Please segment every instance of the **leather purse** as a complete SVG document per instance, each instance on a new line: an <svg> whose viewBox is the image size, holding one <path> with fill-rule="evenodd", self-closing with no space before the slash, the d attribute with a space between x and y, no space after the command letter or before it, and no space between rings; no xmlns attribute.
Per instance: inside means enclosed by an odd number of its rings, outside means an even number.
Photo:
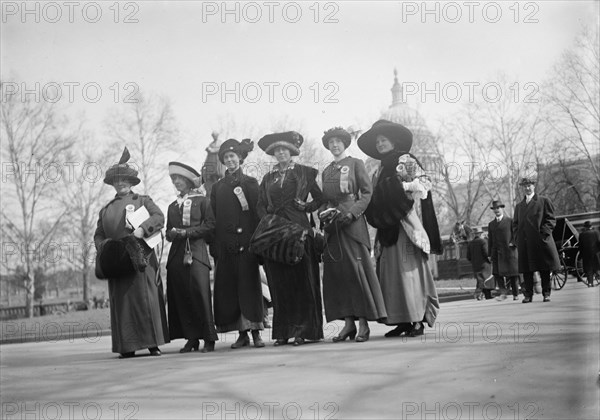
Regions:
<svg viewBox="0 0 600 420"><path fill-rule="evenodd" d="M183 263L184 266L191 266L193 263L193 255L191 249L191 244L190 246L189 238L186 238L185 248L184 252Z"/></svg>

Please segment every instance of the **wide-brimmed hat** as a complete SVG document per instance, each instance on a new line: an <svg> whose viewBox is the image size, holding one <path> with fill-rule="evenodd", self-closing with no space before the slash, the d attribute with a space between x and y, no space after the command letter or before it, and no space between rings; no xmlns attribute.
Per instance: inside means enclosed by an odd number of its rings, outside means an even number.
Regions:
<svg viewBox="0 0 600 420"><path fill-rule="evenodd" d="M103 182L110 185L114 184L116 180L121 179L128 181L133 186L138 184L142 181L137 177L138 171L132 167L127 164L127 162L130 158L130 154L126 146L124 149L120 159L118 163L112 166L106 171L105 176Z"/></svg>
<svg viewBox="0 0 600 420"><path fill-rule="evenodd" d="M473 228L472 231L473 234L479 234L483 233L483 231L482 227L478 226L477 226Z"/></svg>
<svg viewBox="0 0 600 420"><path fill-rule="evenodd" d="M506 207L505 206L502 202L501 200L493 200L492 203L491 209L502 208Z"/></svg>
<svg viewBox="0 0 600 420"><path fill-rule="evenodd" d="M250 139L245 139L240 142L233 138L225 141L220 147L218 153L218 157L220 162L224 164L224 154L230 151L236 153L240 158L241 163L243 163L243 160L247 157L248 153L253 150L254 144Z"/></svg>
<svg viewBox="0 0 600 420"><path fill-rule="evenodd" d="M376 146L376 140L378 135L382 135L389 139L394 146L396 150L407 152L409 152L412 146L413 138L412 132L409 129L402 125L385 120L379 120L373 124L372 128L367 131L360 136L357 141L358 146L364 153L373 158L380 160L385 156L378 152Z"/></svg>
<svg viewBox="0 0 600 420"><path fill-rule="evenodd" d="M533 171L523 176L520 181L519 184L520 185L536 184L538 179L538 175L536 171Z"/></svg>
<svg viewBox="0 0 600 420"><path fill-rule="evenodd" d="M350 133L344 129L340 127L335 127L330 129L325 132L322 138L322 142L325 148L329 149L329 140L334 137L339 138L344 144L346 149L350 146L352 137Z"/></svg>
<svg viewBox="0 0 600 420"><path fill-rule="evenodd" d="M288 131L290 132L275 133L264 136L258 142L259 147L266 153L270 155L274 155L274 149L278 147L284 147L290 150L291 156L298 156L300 151L298 151L304 140L301 134L294 131Z"/></svg>
<svg viewBox="0 0 600 420"><path fill-rule="evenodd" d="M202 179L200 173L190 166L182 163L173 161L174 162L169 162L169 175L179 175L187 179L192 183L194 187L200 187Z"/></svg>

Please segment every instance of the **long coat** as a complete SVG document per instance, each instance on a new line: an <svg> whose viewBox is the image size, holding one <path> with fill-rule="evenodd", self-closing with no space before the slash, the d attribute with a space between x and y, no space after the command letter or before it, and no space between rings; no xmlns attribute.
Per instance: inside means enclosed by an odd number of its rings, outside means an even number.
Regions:
<svg viewBox="0 0 600 420"><path fill-rule="evenodd" d="M371 243L364 214L372 195L372 186L363 162L357 158L347 157L338 162L334 162L325 168L322 175L323 197L325 202L321 209L336 208L343 214L351 213L355 219L351 224L327 234L327 245L323 257L324 266L323 273L323 294L327 321L349 317L365 317L369 320L380 320L387 317L383 295L370 255Z"/></svg>
<svg viewBox="0 0 600 420"><path fill-rule="evenodd" d="M518 275L518 255L515 242L513 241L512 222L512 218L504 215L499 223L495 218L488 224L488 249L492 262L492 272L496 275L509 277Z"/></svg>
<svg viewBox="0 0 600 420"><path fill-rule="evenodd" d="M318 257L315 248L312 230L309 230L305 244L305 254L301 261L295 265L288 265L266 259L264 265L273 302L274 313L272 335L273 339L285 339L296 337L312 340L323 339L323 321ZM259 198L257 208L258 215L262 217L267 214L276 214L308 229L312 226L306 214L320 208L323 193L316 182L317 170L303 165L291 164L284 173L280 173L275 169L264 176L259 188ZM306 202L309 192L312 198L305 211L297 210L293 204L294 197Z"/></svg>
<svg viewBox="0 0 600 420"><path fill-rule="evenodd" d="M588 229L580 233L579 238L578 245L583 261L583 268L585 273L600 269L600 231Z"/></svg>
<svg viewBox="0 0 600 420"><path fill-rule="evenodd" d="M214 218L207 198L198 194L191 194L180 204L176 201L172 202L168 209L167 231L176 228L186 230L189 241L193 259L192 266L184 266L183 262L186 243L186 238L177 238L173 240L167 261L167 291L170 333L171 339L183 338L190 339L202 339L210 341L217 341L217 336L212 311L210 280L210 271L211 267L208 255L206 242L211 240L211 236L214 230ZM189 205L189 222L184 223L184 216Z"/></svg>
<svg viewBox="0 0 600 420"><path fill-rule="evenodd" d="M228 174L212 186L210 202L216 218L216 228L215 239L212 249L216 263L214 293L215 323L220 327L236 323L242 314L250 322L262 322L264 310L262 296L262 289L257 256L248 250L249 244L259 220L256 210L258 199L258 180L244 174L239 168L234 174Z"/></svg>
<svg viewBox="0 0 600 420"><path fill-rule="evenodd" d="M153 251L149 263L144 272L136 272L130 275L108 280L109 291L112 345L112 351L116 353L125 353L147 348L155 347L169 342L169 337L163 291L163 287L160 275L157 275L158 261ZM150 197L131 192L124 196L117 196L101 209L94 237L96 248L100 253L103 243L109 239L120 239L132 233L131 229L126 227L125 217L127 205L133 205L135 209L145 206L151 216L140 225L147 237L163 228L164 220L164 215Z"/></svg>
<svg viewBox="0 0 600 420"><path fill-rule="evenodd" d="M560 266L559 257L552 234L556 224L553 204L548 198L534 194L528 205L525 198L517 204L514 214L513 225L513 236L516 237L518 253L518 264L519 272L523 273L548 270L558 270Z"/></svg>

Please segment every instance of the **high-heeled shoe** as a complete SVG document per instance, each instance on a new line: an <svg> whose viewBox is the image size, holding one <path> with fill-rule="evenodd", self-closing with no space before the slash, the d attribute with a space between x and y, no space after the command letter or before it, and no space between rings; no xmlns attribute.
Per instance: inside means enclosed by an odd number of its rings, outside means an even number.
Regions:
<svg viewBox="0 0 600 420"><path fill-rule="evenodd" d="M358 342L365 342L369 340L370 336L370 329L367 329L366 333L359 335L357 335L355 341Z"/></svg>
<svg viewBox="0 0 600 420"><path fill-rule="evenodd" d="M203 349L199 352L203 353L214 352L215 348L215 341L213 341L205 340Z"/></svg>
<svg viewBox="0 0 600 420"><path fill-rule="evenodd" d="M412 323L402 323L397 326L397 327L390 331L384 334L385 337L398 337L409 332L413 327Z"/></svg>
<svg viewBox="0 0 600 420"><path fill-rule="evenodd" d="M343 334L340 334L334 337L333 337L332 341L334 342L338 342L345 341L349 337L351 341L352 340L356 337L357 331L356 327L354 329Z"/></svg>
<svg viewBox="0 0 600 420"><path fill-rule="evenodd" d="M199 347L199 339L189 339L191 340L187 340L186 345L185 343L184 347L179 350L180 353L185 353L193 351L198 351Z"/></svg>
<svg viewBox="0 0 600 420"><path fill-rule="evenodd" d="M287 345L289 339L277 339L274 343L274 344L272 345L277 346Z"/></svg>
<svg viewBox="0 0 600 420"><path fill-rule="evenodd" d="M247 346L249 346L250 342L250 340L247 334L246 333L238 335L238 338L235 343L234 342L231 346L232 349L236 349L241 348Z"/></svg>
<svg viewBox="0 0 600 420"><path fill-rule="evenodd" d="M150 353L151 356L161 356L162 354L159 348L157 347L153 347L148 349Z"/></svg>
<svg viewBox="0 0 600 420"><path fill-rule="evenodd" d="M415 322L413 329L406 333L407 336L412 337L420 336L424 334L424 327L423 323L419 322L417 322L416 324Z"/></svg>

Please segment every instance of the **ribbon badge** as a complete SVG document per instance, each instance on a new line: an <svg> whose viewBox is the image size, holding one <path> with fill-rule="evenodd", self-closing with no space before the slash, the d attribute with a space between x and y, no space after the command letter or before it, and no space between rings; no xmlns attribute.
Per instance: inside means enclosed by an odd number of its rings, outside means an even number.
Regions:
<svg viewBox="0 0 600 420"><path fill-rule="evenodd" d="M340 191L343 193L350 193L349 184L349 174L350 168L347 166L343 166L340 170Z"/></svg>
<svg viewBox="0 0 600 420"><path fill-rule="evenodd" d="M248 211L249 209L249 205L242 188L240 186L236 186L233 191L241 205L242 209L242 211Z"/></svg>
<svg viewBox="0 0 600 420"><path fill-rule="evenodd" d="M190 226L191 222L191 214L192 200L188 198L183 201L183 205L182 224L185 226Z"/></svg>

